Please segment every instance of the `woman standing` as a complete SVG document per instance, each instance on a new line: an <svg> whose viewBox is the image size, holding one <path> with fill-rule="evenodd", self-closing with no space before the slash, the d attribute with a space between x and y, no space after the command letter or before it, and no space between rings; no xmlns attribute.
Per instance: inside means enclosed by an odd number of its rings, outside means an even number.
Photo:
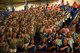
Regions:
<svg viewBox="0 0 80 53"><path fill-rule="evenodd" d="M10 52L13 53L11 52L16 52L17 50L17 44L16 33L13 33L12 37L11 38L9 48L10 48Z"/></svg>
<svg viewBox="0 0 80 53"><path fill-rule="evenodd" d="M21 38L22 33L20 33L18 34L17 45L17 52L23 52L23 47L24 43L23 38Z"/></svg>
<svg viewBox="0 0 80 53"><path fill-rule="evenodd" d="M4 35L0 33L0 53L7 53L8 51L8 46L6 42L4 40Z"/></svg>

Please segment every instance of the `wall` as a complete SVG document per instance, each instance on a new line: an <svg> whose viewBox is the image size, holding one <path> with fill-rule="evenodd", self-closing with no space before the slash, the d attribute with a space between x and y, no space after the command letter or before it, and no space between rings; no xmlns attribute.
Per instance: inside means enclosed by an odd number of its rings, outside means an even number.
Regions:
<svg viewBox="0 0 80 53"><path fill-rule="evenodd" d="M20 10L24 9L24 4L16 4L14 5L15 9L16 10ZM75 1L79 4L80 4L80 0L69 0L64 0L64 4L66 4L67 1L71 4L69 5L72 5L74 1ZM61 0L57 1L52 1L49 3L50 5L55 4L60 4ZM35 8L35 5L39 5L41 3L29 3L28 6L30 7L32 4ZM44 3L41 4L44 5Z"/></svg>

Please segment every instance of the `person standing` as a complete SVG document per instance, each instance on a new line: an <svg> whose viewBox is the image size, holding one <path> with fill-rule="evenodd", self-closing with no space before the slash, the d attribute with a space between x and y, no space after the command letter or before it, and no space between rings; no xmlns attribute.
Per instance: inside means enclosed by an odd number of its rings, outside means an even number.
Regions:
<svg viewBox="0 0 80 53"><path fill-rule="evenodd" d="M72 5L75 13L76 9L77 11L78 5L76 1L75 0L73 4L74 5Z"/></svg>
<svg viewBox="0 0 80 53"><path fill-rule="evenodd" d="M8 51L8 45L4 40L4 36L1 32L0 37L0 53L7 53Z"/></svg>
<svg viewBox="0 0 80 53"><path fill-rule="evenodd" d="M17 52L23 52L23 48L24 42L22 38L21 39L21 34L23 33L19 33L18 35L17 44Z"/></svg>
<svg viewBox="0 0 80 53"><path fill-rule="evenodd" d="M17 50L17 44L16 33L13 33L12 38L11 37L9 48L10 46L10 52L13 53L11 52L16 52Z"/></svg>

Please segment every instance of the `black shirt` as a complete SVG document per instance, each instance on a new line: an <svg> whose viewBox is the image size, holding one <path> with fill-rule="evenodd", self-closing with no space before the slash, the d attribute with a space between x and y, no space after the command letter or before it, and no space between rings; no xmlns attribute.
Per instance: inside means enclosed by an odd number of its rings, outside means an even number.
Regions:
<svg viewBox="0 0 80 53"><path fill-rule="evenodd" d="M67 46L70 48L67 48L61 51L60 49L60 52L71 52L72 50L69 44L65 45L63 44L59 47L61 48Z"/></svg>
<svg viewBox="0 0 80 53"><path fill-rule="evenodd" d="M52 47L52 49L46 51L51 52L58 52L59 50L59 46L57 45L55 45L51 43L49 43L48 46L48 48Z"/></svg>
<svg viewBox="0 0 80 53"><path fill-rule="evenodd" d="M78 49L75 48L80 45L78 44L80 43L74 43L73 48L74 52L80 52L80 48Z"/></svg>

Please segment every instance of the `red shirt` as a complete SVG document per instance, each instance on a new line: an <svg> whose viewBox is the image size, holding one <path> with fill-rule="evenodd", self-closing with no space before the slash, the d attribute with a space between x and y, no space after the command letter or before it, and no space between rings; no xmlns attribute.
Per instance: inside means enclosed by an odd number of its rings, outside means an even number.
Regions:
<svg viewBox="0 0 80 53"><path fill-rule="evenodd" d="M77 3L73 3L73 8L78 8L78 4Z"/></svg>

